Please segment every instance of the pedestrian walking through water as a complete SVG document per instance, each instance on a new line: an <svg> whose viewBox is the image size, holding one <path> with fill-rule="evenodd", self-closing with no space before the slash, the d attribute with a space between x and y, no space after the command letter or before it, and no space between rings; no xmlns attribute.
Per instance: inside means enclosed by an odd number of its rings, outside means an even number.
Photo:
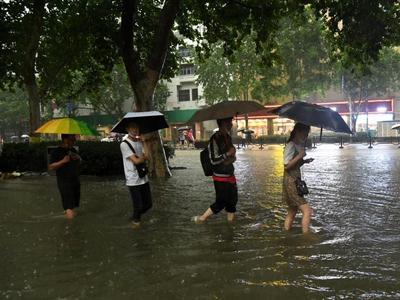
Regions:
<svg viewBox="0 0 400 300"><path fill-rule="evenodd" d="M126 183L129 189L133 205L133 214L131 218L134 227L139 227L141 220L141 216L152 207L152 200L150 186L145 165L148 158L147 154L144 149L144 146L140 138L139 126L134 122L127 123L126 129L128 136L120 145L123 160Z"/></svg>
<svg viewBox="0 0 400 300"><path fill-rule="evenodd" d="M221 119L217 120L219 130L212 135L209 142L209 153L213 171L213 179L216 196L216 200L201 216L197 216L193 218L195 222L202 222L212 215L217 214L224 209L227 213L227 221L233 221L236 210L236 206L238 198L236 179L234 175L234 168L233 163L236 159L236 150L232 143L232 139L229 133L232 127L232 117L229 118Z"/></svg>
<svg viewBox="0 0 400 300"><path fill-rule="evenodd" d="M75 208L79 207L80 201L80 189L79 168L81 159L76 150L73 146L75 142L76 138L74 134L61 134L62 144L51 152L48 169L51 170L56 170L57 181L57 185L60 193L65 216L66 218L71 219L75 217L76 213Z"/></svg>
<svg viewBox="0 0 400 300"><path fill-rule="evenodd" d="M309 227L312 211L310 206L305 199L303 195L307 193L304 188L303 182L301 178L301 172L300 168L304 164L312 162L313 158L303 159L306 155L305 148L305 144L310 130L310 126L300 123L296 123L291 133L287 144L284 151L284 165L283 188L283 200L287 206L287 215L285 219L284 226L284 230L290 230L296 215L299 210L302 212L302 219L301 224L303 233L309 232Z"/></svg>

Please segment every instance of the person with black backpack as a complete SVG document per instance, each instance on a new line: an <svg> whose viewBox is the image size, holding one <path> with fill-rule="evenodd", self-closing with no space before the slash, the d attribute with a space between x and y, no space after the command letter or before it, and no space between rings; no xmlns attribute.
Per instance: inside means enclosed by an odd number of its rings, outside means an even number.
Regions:
<svg viewBox="0 0 400 300"><path fill-rule="evenodd" d="M236 210L236 206L238 199L238 195L233 163L236 159L236 151L229 133L232 127L232 117L228 118L217 120L219 130L212 135L209 142L207 151L212 167L212 174L216 195L216 200L202 215L193 217L194 222L202 222L212 215L218 213L224 209L227 213L227 221L233 221Z"/></svg>
<svg viewBox="0 0 400 300"><path fill-rule="evenodd" d="M126 184L128 186L133 204L133 215L131 218L133 227L139 227L142 215L152 207L152 200L150 187L147 172L146 162L148 157L144 150L144 147L139 135L140 134L138 124L131 122L125 127L129 135L122 141L120 145L123 160Z"/></svg>

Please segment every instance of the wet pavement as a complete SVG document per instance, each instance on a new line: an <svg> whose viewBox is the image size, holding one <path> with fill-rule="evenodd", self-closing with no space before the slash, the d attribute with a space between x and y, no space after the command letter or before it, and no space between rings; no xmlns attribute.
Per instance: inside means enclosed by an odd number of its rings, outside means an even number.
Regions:
<svg viewBox="0 0 400 300"><path fill-rule="evenodd" d="M199 159L199 150L177 151L170 164L180 168L173 170L174 176L167 180L152 180L154 207L143 219L143 227L133 230L127 222L133 208L123 178L82 177L82 203L80 216L72 221L64 220L61 214L61 205L54 177L42 176L0 181L0 254L1 258L0 299L244 299L368 299L400 299L400 229L398 225L400 213L399 150L396 145L377 145L371 150L365 145L350 145L341 150L335 145L320 145L307 153L316 160L302 169L311 193L307 199L313 208L312 227L314 234L303 236L297 218L294 229L288 233L281 230L286 207L281 203L282 159L282 146L270 146L264 150L240 150L235 164L239 190L238 219L232 224L228 224L224 212L203 224L194 224L190 218L206 209L215 197L211 180L202 174Z"/></svg>

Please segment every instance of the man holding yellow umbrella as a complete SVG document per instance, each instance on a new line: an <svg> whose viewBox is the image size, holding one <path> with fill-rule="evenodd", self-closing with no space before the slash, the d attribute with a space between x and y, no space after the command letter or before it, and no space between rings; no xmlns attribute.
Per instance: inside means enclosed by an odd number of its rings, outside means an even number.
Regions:
<svg viewBox="0 0 400 300"><path fill-rule="evenodd" d="M76 213L75 209L80 205L80 191L79 168L81 159L74 146L76 139L76 135L97 135L97 133L86 124L83 122L70 118L63 118L49 121L36 130L37 133L46 133L61 134L62 143L57 148L53 150L50 156L49 166L49 170L55 170L57 177L57 185L60 193L66 219L71 219L75 217Z"/></svg>

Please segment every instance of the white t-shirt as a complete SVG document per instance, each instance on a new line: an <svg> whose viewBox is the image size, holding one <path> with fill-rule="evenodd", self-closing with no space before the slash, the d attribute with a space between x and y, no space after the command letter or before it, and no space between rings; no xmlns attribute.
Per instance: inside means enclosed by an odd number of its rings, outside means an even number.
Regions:
<svg viewBox="0 0 400 300"><path fill-rule="evenodd" d="M128 159L133 153L129 146L123 141L120 145L123 161L126 183L127 186L135 186L144 184L148 182L148 178L147 175L141 179L138 174L137 169L132 160ZM140 157L143 156L144 151L143 150L143 144L139 141L135 142L129 139L125 140L134 148L136 155Z"/></svg>
<svg viewBox="0 0 400 300"><path fill-rule="evenodd" d="M304 149L304 146L296 144L292 141L290 141L290 142L286 144L284 151L284 165L286 165L290 162L289 161L293 159L294 157L295 152L300 153L300 151Z"/></svg>

